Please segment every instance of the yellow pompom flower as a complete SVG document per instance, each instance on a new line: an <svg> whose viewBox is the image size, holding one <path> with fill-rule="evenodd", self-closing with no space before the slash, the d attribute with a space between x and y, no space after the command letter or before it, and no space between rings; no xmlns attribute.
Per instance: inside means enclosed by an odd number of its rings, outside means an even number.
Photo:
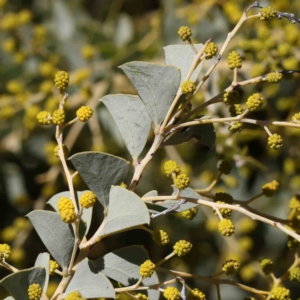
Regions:
<svg viewBox="0 0 300 300"><path fill-rule="evenodd" d="M69 151L66 145L64 144L62 144L63 154L65 158L67 156ZM59 145L57 145L53 150L55 156L59 158L59 152L58 154L59 149Z"/></svg>
<svg viewBox="0 0 300 300"><path fill-rule="evenodd" d="M69 223L74 223L76 221L77 217L77 216L74 209L65 209L60 212L61 220L62 218L63 222L67 223L71 224Z"/></svg>
<svg viewBox="0 0 300 300"><path fill-rule="evenodd" d="M91 191L87 191L82 194L79 201L80 201L80 205L85 208L89 208L93 206L96 202L96 195Z"/></svg>
<svg viewBox="0 0 300 300"><path fill-rule="evenodd" d="M0 244L0 259L6 258L4 259L6 259L10 256L11 252L11 249L9 245L7 244Z"/></svg>
<svg viewBox="0 0 300 300"><path fill-rule="evenodd" d="M168 244L170 240L168 234L163 230L156 230L153 235L152 238L153 241L160 245L164 245Z"/></svg>
<svg viewBox="0 0 300 300"><path fill-rule="evenodd" d="M58 209L60 212L67 209L73 209L74 211L74 206L71 199L70 199L66 197L61 197L59 200L57 206L58 204Z"/></svg>
<svg viewBox="0 0 300 300"><path fill-rule="evenodd" d="M76 291L75 291L73 292L72 292L65 297L64 300L86 300L86 298L83 298L80 292Z"/></svg>
<svg viewBox="0 0 300 300"><path fill-rule="evenodd" d="M164 298L166 298L168 300L179 300L180 298L180 293L177 288L169 286L165 289L163 294Z"/></svg>
<svg viewBox="0 0 300 300"><path fill-rule="evenodd" d="M87 60L91 60L95 55L96 51L94 47L94 46L87 44L83 46L81 50L81 54L83 58Z"/></svg>
<svg viewBox="0 0 300 300"><path fill-rule="evenodd" d="M191 37L192 35L191 29L187 26L181 26L178 31L178 34L182 40L183 41L185 41Z"/></svg>
<svg viewBox="0 0 300 300"><path fill-rule="evenodd" d="M55 74L54 81L55 85L61 92L65 90L68 87L69 83L69 76L67 72L63 71L59 71Z"/></svg>
<svg viewBox="0 0 300 300"><path fill-rule="evenodd" d="M83 122L87 121L88 120L92 117L93 113L93 110L88 106L82 106L77 110L76 114L80 121Z"/></svg>
<svg viewBox="0 0 300 300"><path fill-rule="evenodd" d="M17 45L16 40L14 38L10 37L10 38L5 39L2 44L2 48L4 51L4 52L8 53L12 53L16 51Z"/></svg>
<svg viewBox="0 0 300 300"><path fill-rule="evenodd" d="M144 278L151 277L155 270L155 265L151 260L147 260L142 264L141 264L139 272L142 277Z"/></svg>
<svg viewBox="0 0 300 300"><path fill-rule="evenodd" d="M275 180L272 180L274 181L267 183L262 186L262 190L265 196L267 197L271 197L278 191L279 187L279 183Z"/></svg>
<svg viewBox="0 0 300 300"><path fill-rule="evenodd" d="M169 160L165 162L163 166L165 174L167 175L165 176L171 177L173 173L174 174L180 174L180 168L177 163L173 160Z"/></svg>
<svg viewBox="0 0 300 300"><path fill-rule="evenodd" d="M224 218L224 219L220 221L218 225L219 227L219 231L223 236L230 237L235 231L235 227L231 220L229 219Z"/></svg>
<svg viewBox="0 0 300 300"><path fill-rule="evenodd" d="M52 124L52 120L51 113L46 111L42 111L37 114L37 119L38 123L44 125L48 125Z"/></svg>
<svg viewBox="0 0 300 300"><path fill-rule="evenodd" d="M55 273L55 269L56 271L59 267L59 264L55 261L54 260L50 260L49 265L49 271L50 275L54 275Z"/></svg>
<svg viewBox="0 0 300 300"><path fill-rule="evenodd" d="M39 284L35 283L31 284L28 288L28 296L30 300L40 300L40 299L42 295L42 288Z"/></svg>
<svg viewBox="0 0 300 300"><path fill-rule="evenodd" d="M192 244L189 242L185 240L179 240L173 247L173 252L179 256L180 257L184 256L188 253L189 253L192 247Z"/></svg>

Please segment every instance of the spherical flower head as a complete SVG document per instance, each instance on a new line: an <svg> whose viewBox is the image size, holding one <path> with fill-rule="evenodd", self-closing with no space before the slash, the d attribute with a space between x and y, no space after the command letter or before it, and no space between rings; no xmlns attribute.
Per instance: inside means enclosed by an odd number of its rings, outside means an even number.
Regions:
<svg viewBox="0 0 300 300"><path fill-rule="evenodd" d="M136 295L136 299L139 300L151 300L144 294L139 293Z"/></svg>
<svg viewBox="0 0 300 300"><path fill-rule="evenodd" d="M139 272L143 279L144 278L151 277L155 270L155 265L151 260L147 260L142 264L141 264Z"/></svg>
<svg viewBox="0 0 300 300"><path fill-rule="evenodd" d="M64 144L62 144L62 148L64 157L65 157L67 156L69 151L66 145ZM59 149L59 145L57 145L53 150L55 156L58 157L59 157L59 152L58 154Z"/></svg>
<svg viewBox="0 0 300 300"><path fill-rule="evenodd" d="M16 80L12 80L7 82L6 87L7 91L13 94L19 94L23 92L24 91L24 87L23 86L19 81Z"/></svg>
<svg viewBox="0 0 300 300"><path fill-rule="evenodd" d="M65 90L66 90L67 86L68 88L69 82L69 76L67 72L63 71L59 71L55 74L54 81L55 85L61 92Z"/></svg>
<svg viewBox="0 0 300 300"><path fill-rule="evenodd" d="M66 197L61 197L58 202L58 209L60 212L67 209L73 209L74 211L74 206L71 199L70 199Z"/></svg>
<svg viewBox="0 0 300 300"><path fill-rule="evenodd" d="M88 45L84 45L81 49L81 54L84 59L89 60L90 60L95 56L96 50L94 46L90 45L86 44Z"/></svg>
<svg viewBox="0 0 300 300"><path fill-rule="evenodd" d="M51 113L47 111L42 111L37 114L37 119L38 123L44 125L48 125L52 124L52 120Z"/></svg>
<svg viewBox="0 0 300 300"><path fill-rule="evenodd" d="M260 20L265 21L265 20L269 20L275 17L277 12L273 7L263 7L265 8L261 8L259 11L260 16Z"/></svg>
<svg viewBox="0 0 300 300"><path fill-rule="evenodd" d="M191 94L195 92L196 88L196 87L195 83L189 80L187 80L183 82L181 86L181 90L183 94Z"/></svg>
<svg viewBox="0 0 300 300"><path fill-rule="evenodd" d="M54 275L55 273L55 269L56 271L59 267L59 264L55 261L54 260L50 260L49 267L49 271L50 275Z"/></svg>
<svg viewBox="0 0 300 300"><path fill-rule="evenodd" d="M296 123L299 123L300 121L300 112L295 114L294 114L292 118L292 121Z"/></svg>
<svg viewBox="0 0 300 300"><path fill-rule="evenodd" d="M71 224L69 223L74 223L76 221L77 217L77 216L74 209L65 209L61 211L60 210L60 214L62 221L63 219L63 222L67 223Z"/></svg>
<svg viewBox="0 0 300 300"><path fill-rule="evenodd" d="M274 268L274 265L272 260L267 258L261 258L259 262L261 270L262 270L265 275L268 275L273 272Z"/></svg>
<svg viewBox="0 0 300 300"><path fill-rule="evenodd" d="M76 114L80 121L83 122L87 121L88 120L92 117L93 113L93 110L88 106L82 106L77 110Z"/></svg>
<svg viewBox="0 0 300 300"><path fill-rule="evenodd" d="M96 195L91 191L87 191L82 194L79 200L80 201L80 205L84 208L89 208L93 206L96 202Z"/></svg>
<svg viewBox="0 0 300 300"><path fill-rule="evenodd" d="M42 295L42 288L39 284L35 283L31 284L28 288L28 296L30 300L40 300L40 299Z"/></svg>
<svg viewBox="0 0 300 300"><path fill-rule="evenodd" d="M219 212L220 212L223 218L229 218L231 216L232 210L228 208L219 208ZM220 201L216 201L216 203L221 204L227 204L226 202ZM217 215L219 214L217 212L214 208L213 210L214 214Z"/></svg>
<svg viewBox="0 0 300 300"><path fill-rule="evenodd" d="M189 242L185 240L179 240L173 247L173 252L179 256L180 257L184 256L188 253L189 253L192 247L192 244Z"/></svg>
<svg viewBox="0 0 300 300"><path fill-rule="evenodd" d="M240 54L235 51L233 51L229 53L228 56L227 60L229 68L232 70L235 68L241 68L242 66L242 60Z"/></svg>
<svg viewBox="0 0 300 300"><path fill-rule="evenodd" d="M233 117L239 115L240 115L244 112L244 108L239 104L233 104L235 105L231 105L229 109L230 115Z"/></svg>
<svg viewBox="0 0 300 300"><path fill-rule="evenodd" d="M29 228L29 223L28 219L27 219L23 217L19 217L15 218L13 222L13 226L17 228L19 230L25 230Z"/></svg>
<svg viewBox="0 0 300 300"><path fill-rule="evenodd" d="M289 272L289 278L291 281L295 281L299 283L300 283L300 268L298 267L296 267L292 269Z"/></svg>
<svg viewBox="0 0 300 300"><path fill-rule="evenodd" d="M214 201L216 202L221 201L228 204L232 204L233 202L233 198L230 194L222 192L219 192L215 194Z"/></svg>
<svg viewBox="0 0 300 300"><path fill-rule="evenodd" d="M272 135L268 137L268 145L269 145L271 149L277 150L281 148L283 145L283 140L281 136L279 134L276 133L272 134Z"/></svg>
<svg viewBox="0 0 300 300"><path fill-rule="evenodd" d="M181 171L180 168L177 163L173 160L169 160L165 162L163 167L164 169L164 173L165 171L166 176L171 177L173 173L174 174L180 174Z"/></svg>
<svg viewBox="0 0 300 300"><path fill-rule="evenodd" d="M180 293L177 288L169 286L165 289L163 294L164 298L166 298L168 300L179 300L180 298Z"/></svg>
<svg viewBox="0 0 300 300"><path fill-rule="evenodd" d="M288 239L287 245L290 250L295 251L299 248L300 244L300 242L294 238L289 236Z"/></svg>
<svg viewBox="0 0 300 300"><path fill-rule="evenodd" d="M230 259L232 260L227 260L222 266L222 271L227 275L232 275L236 273L239 270L240 264L235 260Z"/></svg>
<svg viewBox="0 0 300 300"><path fill-rule="evenodd" d="M55 110L52 115L52 120L53 124L60 125L64 123L65 121L65 111L62 109L57 109L59 110Z"/></svg>
<svg viewBox="0 0 300 300"><path fill-rule="evenodd" d="M263 100L264 100L261 94L257 93L256 93L252 95L247 99L246 105L250 111L255 111L259 109L263 104Z"/></svg>
<svg viewBox="0 0 300 300"><path fill-rule="evenodd" d="M190 291L190 292L187 299L190 300L206 300L206 296L203 292L196 288L191 290Z"/></svg>
<svg viewBox="0 0 300 300"><path fill-rule="evenodd" d="M271 197L278 191L279 187L279 183L275 180L274 180L271 182L267 183L262 186L262 190L264 195L267 197Z"/></svg>
<svg viewBox="0 0 300 300"><path fill-rule="evenodd" d="M219 231L222 235L226 237L230 237L231 235L235 233L235 227L231 220L229 219L224 218L218 223Z"/></svg>
<svg viewBox="0 0 300 300"><path fill-rule="evenodd" d="M48 94L51 93L53 86L53 84L51 80L45 80L40 84L39 89L42 93Z"/></svg>
<svg viewBox="0 0 300 300"><path fill-rule="evenodd" d="M127 184L123 182L120 184L120 188L121 187L125 189L127 188Z"/></svg>
<svg viewBox="0 0 300 300"><path fill-rule="evenodd" d="M32 18L32 14L29 10L25 9L21 10L18 14L18 23L21 25L27 24L30 23L30 22Z"/></svg>
<svg viewBox="0 0 300 300"><path fill-rule="evenodd" d="M239 104L241 101L241 96L239 92L235 90L230 90L232 91L225 92L223 95L223 100L226 105L232 105Z"/></svg>
<svg viewBox="0 0 300 300"><path fill-rule="evenodd" d="M75 291L73 292L72 292L65 297L64 300L86 300L86 298L83 298L80 292L76 291Z"/></svg>
<svg viewBox="0 0 300 300"><path fill-rule="evenodd" d="M4 257L5 259L9 258L9 257L11 253L11 249L9 245L5 243L4 244L0 244L0 259L1 261Z"/></svg>
<svg viewBox="0 0 300 300"><path fill-rule="evenodd" d="M8 31L13 30L17 28L19 24L18 22L18 18L17 14L11 12L7 12L9 13L5 13L2 17L2 19L1 21L0 26L4 31Z"/></svg>
<svg viewBox="0 0 300 300"><path fill-rule="evenodd" d="M281 81L282 77L282 73L278 72L270 72L272 73L268 73L266 77L266 81L270 83L277 83Z"/></svg>
<svg viewBox="0 0 300 300"><path fill-rule="evenodd" d="M168 234L163 230L156 230L153 235L152 238L152 240L156 243L160 245L165 245L169 243L170 241Z"/></svg>
<svg viewBox="0 0 300 300"><path fill-rule="evenodd" d="M8 53L12 53L16 51L17 45L16 40L13 38L8 38L4 40L2 46L2 50L3 48L4 52Z"/></svg>
<svg viewBox="0 0 300 300"><path fill-rule="evenodd" d="M182 211L181 214L183 217L184 218L187 220L193 220L196 216L198 212L198 207L193 207L193 208L186 210Z"/></svg>
<svg viewBox="0 0 300 300"><path fill-rule="evenodd" d="M232 123L231 121L231 125L228 128L228 130L232 133L240 132L241 131L243 127L243 123L238 121L233 121Z"/></svg>
<svg viewBox="0 0 300 300"><path fill-rule="evenodd" d="M270 299L275 300L291 300L290 294L290 290L287 289L283 287L276 287L271 291L271 295Z"/></svg>
<svg viewBox="0 0 300 300"><path fill-rule="evenodd" d="M191 37L192 35L191 29L187 26L181 26L178 31L178 34L182 40L183 41L185 41Z"/></svg>
<svg viewBox="0 0 300 300"><path fill-rule="evenodd" d="M218 51L218 47L214 42L210 42L207 46L204 52L206 54L205 59L210 59L216 55Z"/></svg>
<svg viewBox="0 0 300 300"><path fill-rule="evenodd" d="M219 172L226 175L230 174L231 171L233 167L230 161L226 160L225 160L221 161L221 162L218 167Z"/></svg>
<svg viewBox="0 0 300 300"><path fill-rule="evenodd" d="M182 190L188 187L190 180L187 174L182 174L184 173L180 174L176 177L175 182L175 186L180 190Z"/></svg>
<svg viewBox="0 0 300 300"><path fill-rule="evenodd" d="M300 211L300 195L298 194L297 194L293 197L292 197L289 203L289 208L292 209L297 209L295 210Z"/></svg>

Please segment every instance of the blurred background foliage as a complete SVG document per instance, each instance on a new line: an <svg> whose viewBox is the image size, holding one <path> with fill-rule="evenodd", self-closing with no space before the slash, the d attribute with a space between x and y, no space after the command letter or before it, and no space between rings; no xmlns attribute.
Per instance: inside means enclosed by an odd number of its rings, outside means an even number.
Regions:
<svg viewBox="0 0 300 300"><path fill-rule="evenodd" d="M76 123L66 131L65 142L71 154L91 150L108 152L131 160L129 155L111 117L99 100L103 95L111 93L137 93L118 66L129 61L138 60L164 64L163 47L172 44L182 44L176 32L181 25L188 25L193 31L192 41L203 44L211 35L219 48L251 1L223 0L75 0L71 1L55 0L44 0L12 1L0 0L0 133L1 137L0 156L1 241L12 246L11 263L19 268L31 267L38 253L46 250L24 216L33 209L42 209L51 196L68 188L58 160L53 154L55 127L37 125L36 114L43 109L52 112L58 107L59 93L54 87L53 78L57 70L66 70L70 75L69 98L67 102L67 118L72 119L80 105L89 105L95 110L94 117L89 120L87 125ZM233 134L228 131L228 125L219 124L215 126L217 134L216 147L212 150L193 140L175 147L171 146L161 149L146 170L136 192L141 195L154 188L163 194L170 193L172 182L161 172L163 162L167 159L174 159L191 178L191 188L202 188L208 186L216 175L218 162L225 158L233 161L234 169L231 174L223 177L213 192L227 191L236 199L245 200L259 193L263 184L276 178L280 184L280 191L274 198L258 200L253 206L262 212L284 218L288 215L288 200L299 191L300 179L300 130L272 127L270 131L280 133L284 139L284 148L277 152L267 148L267 135L263 129L253 125L245 125L242 132ZM170 234L173 243L180 239L187 239L194 245L191 253L183 259L174 258L166 264L173 269L207 275L219 272L222 264L226 259L237 258L242 264L237 280L260 289L268 289L268 279L262 281L263 273L259 270L258 259L264 256L274 259L277 275L285 271L293 261L293 254L289 252L286 245L287 239L281 232L235 213L233 217L238 232L229 239L221 237L217 230L218 220L209 209L199 209L198 217L189 222L179 215L158 218L153 221L153 228L162 228ZM299 69L300 50L299 24L293 24L286 20L275 20L265 23L255 19L247 22L230 44L225 56L232 50L238 51L243 57L243 66L238 77L242 80L280 69ZM286 76L279 85L258 84L244 87L242 91L244 101L254 92L261 92L266 100L263 110L250 114L252 118L274 120L289 120L300 108L299 102L300 88L298 75ZM94 251L94 257L128 244L144 244L154 262L172 251L171 247L157 248L145 232L135 231L104 240ZM192 102L193 107L219 93L231 83L232 75L224 58L200 93L196 94ZM263 6L272 5L276 10L298 13L300 9L300 1L274 0L259 2ZM247 294L230 285L221 286L222 299L239 299ZM201 113L210 116L230 116L225 104L216 104ZM217 299L214 288L201 282L188 281L190 285L202 289L210 299ZM85 190L85 185L77 176L75 184L77 190ZM300 296L297 286L289 282L293 297ZM57 278L53 278L49 291L50 295L57 284ZM94 219L99 221L92 230L99 224L101 217L97 212ZM9 273L1 267L1 278ZM2 298L7 294L0 289ZM148 147L153 139L149 136Z"/></svg>

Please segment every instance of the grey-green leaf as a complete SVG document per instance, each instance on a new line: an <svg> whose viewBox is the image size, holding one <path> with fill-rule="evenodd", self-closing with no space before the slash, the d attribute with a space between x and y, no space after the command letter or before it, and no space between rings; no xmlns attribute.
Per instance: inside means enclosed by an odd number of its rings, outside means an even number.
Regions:
<svg viewBox="0 0 300 300"><path fill-rule="evenodd" d="M44 244L50 253L53 257L59 264L62 268L66 268L69 264L75 240L73 232L72 226L68 224L63 222L59 214L53 212L38 210L34 210L27 215Z"/></svg>
<svg viewBox="0 0 300 300"><path fill-rule="evenodd" d="M130 95L125 95L120 94L116 95L108 95L101 99L111 114L123 138L127 148L130 153L132 157L138 157L142 151L146 143L151 126L151 120L144 104L138 96Z"/></svg>
<svg viewBox="0 0 300 300"><path fill-rule="evenodd" d="M11 295L15 300L29 300L28 293L28 288L31 284L36 283L40 285L43 289L45 283L46 273L45 269L40 267L34 267L29 269L23 270L9 275L0 281L0 283Z"/></svg>
<svg viewBox="0 0 300 300"><path fill-rule="evenodd" d="M167 65L171 65L175 66L179 68L181 73L181 85L185 79L192 64L195 56L195 54L190 45L170 45L165 47L164 47L166 62ZM203 60L197 67L192 74L190 78L190 80L195 82L201 70L203 65ZM201 51L203 47L203 44L196 44L194 45L197 51Z"/></svg>
<svg viewBox="0 0 300 300"><path fill-rule="evenodd" d="M46 272L45 281L43 289L43 293L46 293L47 291L49 280L49 273L50 261L50 257L49 253L40 253L36 259L34 266L36 267L40 267L44 268Z"/></svg>
<svg viewBox="0 0 300 300"><path fill-rule="evenodd" d="M100 236L106 236L115 233L125 231L143 224L149 224L150 218L147 207L139 197L134 193L118 186L113 186L111 189L109 198L110 203L109 205L108 214L105 220L105 224Z"/></svg>
<svg viewBox="0 0 300 300"><path fill-rule="evenodd" d="M65 296L70 293L74 291L79 291L84 298L115 298L115 293L114 288L111 283L108 279L99 269L96 264L91 261L85 258L78 266L74 275L67 288L65 292Z"/></svg>
<svg viewBox="0 0 300 300"><path fill-rule="evenodd" d="M125 177L128 171L129 165L128 167L129 162L119 157L104 153L100 152L83 152L74 155L69 158L91 191L92 191L96 194L97 198L104 207L107 207L109 202L109 192L112 185L117 185L121 184Z"/></svg>
<svg viewBox="0 0 300 300"><path fill-rule="evenodd" d="M135 245L123 248L107 254L101 258L94 261L95 265L108 277L126 286L132 285L138 281L140 277L139 270L142 263L146 261L149 257L147 252L142 246ZM148 286L153 285L159 283L158 277L155 271L150 278L146 278L142 280L142 285ZM147 293L148 298L152 300L159 300L159 293L157 290L153 290L149 289Z"/></svg>
<svg viewBox="0 0 300 300"><path fill-rule="evenodd" d="M120 67L125 73L131 81L133 85L136 89L141 99L145 105L150 116L153 122L156 126L161 124L165 117L169 108L175 97L180 84L180 72L176 67L170 66L161 66L154 64L142 62L138 62L134 62L126 63Z"/></svg>

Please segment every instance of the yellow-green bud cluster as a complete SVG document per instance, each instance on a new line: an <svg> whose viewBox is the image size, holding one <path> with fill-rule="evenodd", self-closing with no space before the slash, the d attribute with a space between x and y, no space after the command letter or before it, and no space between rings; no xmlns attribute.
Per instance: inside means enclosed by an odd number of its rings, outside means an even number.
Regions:
<svg viewBox="0 0 300 300"><path fill-rule="evenodd" d="M296 123L299 123L300 121L300 112L295 114L294 114L292 118L292 121Z"/></svg>
<svg viewBox="0 0 300 300"><path fill-rule="evenodd" d="M275 300L291 300L290 294L290 290L287 289L283 287L276 287L271 291L271 295L270 299Z"/></svg>
<svg viewBox="0 0 300 300"><path fill-rule="evenodd" d="M293 197L292 197L289 203L289 208L292 209L297 209L295 210L300 211L300 195L298 194L297 194Z"/></svg>
<svg viewBox="0 0 300 300"><path fill-rule="evenodd" d="M55 269L56 271L59 267L59 264L55 261L54 260L50 260L49 267L49 271L50 275L54 275L55 273Z"/></svg>
<svg viewBox="0 0 300 300"><path fill-rule="evenodd" d="M96 202L96 195L91 191L87 191L82 194L79 201L80 201L80 205L85 208L89 208L93 206Z"/></svg>
<svg viewBox="0 0 300 300"><path fill-rule="evenodd" d="M281 148L283 145L283 140L281 136L279 134L276 133L272 134L272 135L268 137L268 145L269 145L271 149L277 150Z"/></svg>
<svg viewBox="0 0 300 300"><path fill-rule="evenodd" d="M232 91L225 92L223 95L223 100L226 105L232 105L239 104L241 101L241 96L239 92L235 90L230 90Z"/></svg>
<svg viewBox="0 0 300 300"><path fill-rule="evenodd" d="M241 108L243 107L239 104L233 104L235 105L231 105L229 109L229 111L232 117L239 115L240 115L244 112L244 108Z"/></svg>
<svg viewBox="0 0 300 300"><path fill-rule="evenodd" d="M190 180L187 174L181 173L183 174L180 174L176 177L175 182L176 187L180 190L182 190L188 187L189 185Z"/></svg>
<svg viewBox="0 0 300 300"><path fill-rule="evenodd" d="M72 223L76 221L77 217L76 213L75 212L74 206L71 200L71 199L65 197L61 197L58 202L58 210L60 211L60 215L62 219L65 223Z"/></svg>
<svg viewBox="0 0 300 300"><path fill-rule="evenodd" d="M179 300L180 298L180 293L177 288L169 286L165 289L163 294L164 298L166 298L168 300Z"/></svg>
<svg viewBox="0 0 300 300"><path fill-rule="evenodd" d="M191 29L187 26L181 26L178 31L178 34L183 41L185 41L191 37L192 35Z"/></svg>
<svg viewBox="0 0 300 300"><path fill-rule="evenodd" d="M31 284L28 288L28 296L30 300L40 300L40 299L42 295L42 288L39 284L35 283Z"/></svg>
<svg viewBox="0 0 300 300"><path fill-rule="evenodd" d="M52 124L52 120L51 113L47 111L42 111L38 113L37 116L38 123L44 125L48 125Z"/></svg>
<svg viewBox="0 0 300 300"><path fill-rule="evenodd" d="M179 256L180 257L185 256L189 251L190 253L191 247L192 249L192 244L189 242L185 240L179 240L173 247L173 252Z"/></svg>
<svg viewBox="0 0 300 300"><path fill-rule="evenodd" d="M289 272L289 278L291 281L295 281L299 283L300 283L300 268L298 267L294 267L296 268L292 268Z"/></svg>
<svg viewBox="0 0 300 300"><path fill-rule="evenodd" d="M60 125L64 123L65 121L65 113L63 109L57 109L59 110L55 110L52 115L52 120L53 124Z"/></svg>
<svg viewBox="0 0 300 300"><path fill-rule="evenodd" d="M224 160L222 161L221 162L218 167L219 172L226 175L230 174L231 171L233 167L229 160Z"/></svg>
<svg viewBox="0 0 300 300"><path fill-rule="evenodd" d="M290 250L295 251L299 248L300 244L300 242L294 238L289 236L288 239L287 245Z"/></svg>
<svg viewBox="0 0 300 300"><path fill-rule="evenodd" d="M65 300L87 300L87 299L82 297L81 293L77 291L73 291L75 292L72 292L66 296L67 297L63 299Z"/></svg>
<svg viewBox="0 0 300 300"><path fill-rule="evenodd" d="M207 46L204 52L206 54L205 59L210 59L216 55L218 51L218 47L214 42L210 42Z"/></svg>
<svg viewBox="0 0 300 300"><path fill-rule="evenodd" d="M62 144L62 148L64 157L65 157L67 156L69 151L66 145L64 144ZM59 145L55 146L55 147L53 151L55 156L58 157L59 157L59 152L58 154L59 149Z"/></svg>
<svg viewBox="0 0 300 300"><path fill-rule="evenodd" d="M223 218L229 218L231 216L232 210L228 208L219 208L219 210ZM227 204L226 202L222 201L216 201L217 204ZM216 214L214 215L218 215L217 211L214 208L213 211Z"/></svg>
<svg viewBox="0 0 300 300"><path fill-rule="evenodd" d="M190 300L206 300L206 296L203 292L196 288L193 288L195 289L190 290L190 292L187 299Z"/></svg>
<svg viewBox="0 0 300 300"><path fill-rule="evenodd" d="M233 121L232 123L231 121L231 125L228 128L228 130L232 133L240 132L241 131L243 127L243 123L238 121Z"/></svg>
<svg viewBox="0 0 300 300"><path fill-rule="evenodd" d="M61 91L63 91L68 87L69 83L69 76L67 72L63 71L58 71L55 75L54 80L55 86Z"/></svg>
<svg viewBox="0 0 300 300"><path fill-rule="evenodd" d="M88 120L92 117L93 113L93 110L88 106L82 106L77 110L76 114L80 121L83 122L87 121Z"/></svg>
<svg viewBox="0 0 300 300"><path fill-rule="evenodd" d="M224 218L218 223L219 231L222 235L226 237L230 237L231 235L235 233L235 227L231 220L229 219Z"/></svg>
<svg viewBox="0 0 300 300"><path fill-rule="evenodd" d="M170 240L168 234L163 230L159 230L155 231L152 237L153 241L160 245L164 245L168 244Z"/></svg>
<svg viewBox="0 0 300 300"><path fill-rule="evenodd" d="M279 187L279 183L275 180L272 181L263 185L262 188L263 194L267 197L271 197L278 191Z"/></svg>
<svg viewBox="0 0 300 300"><path fill-rule="evenodd" d="M143 264L141 264L139 272L142 277L144 278L151 277L154 272L155 268L155 264L150 260L146 260Z"/></svg>
<svg viewBox="0 0 300 300"><path fill-rule="evenodd" d="M227 275L232 275L236 273L239 269L240 268L240 264L235 260L234 260L230 259L232 260L227 260L222 266L222 271Z"/></svg>
<svg viewBox="0 0 300 300"><path fill-rule="evenodd" d="M190 94L194 93L195 89L196 91L196 87L195 83L189 80L187 80L183 82L181 86L181 90L183 94Z"/></svg>
<svg viewBox="0 0 300 300"><path fill-rule="evenodd" d="M174 174L180 174L181 171L180 168L177 163L173 160L169 160L164 163L164 171L166 175L166 176L171 177L173 173Z"/></svg>
<svg viewBox="0 0 300 300"><path fill-rule="evenodd" d="M139 293L136 295L136 299L139 300L151 300L144 294Z"/></svg>
<svg viewBox="0 0 300 300"><path fill-rule="evenodd" d="M4 257L5 259L9 258L9 257L11 253L11 249L9 245L5 243L4 244L0 244L0 259L1 261Z"/></svg>
<svg viewBox="0 0 300 300"><path fill-rule="evenodd" d="M228 56L227 60L229 68L232 70L235 68L241 68L242 66L242 60L240 54L235 51L233 51L229 53Z"/></svg>
<svg viewBox="0 0 300 300"><path fill-rule="evenodd" d="M228 204L232 204L233 202L233 198L230 194L222 192L219 192L215 194L214 201L216 202L220 201L224 202Z"/></svg>
<svg viewBox="0 0 300 300"><path fill-rule="evenodd" d="M266 80L267 82L272 83L277 83L281 81L282 77L282 73L278 72L272 72L268 74L267 73Z"/></svg>
<svg viewBox="0 0 300 300"><path fill-rule="evenodd" d="M263 7L265 8L261 8L259 11L260 16L260 20L264 21L265 20L269 20L275 17L277 12L273 7Z"/></svg>
<svg viewBox="0 0 300 300"><path fill-rule="evenodd" d="M193 207L193 208L186 210L182 211L181 214L186 220L190 220L194 219L198 212L198 207Z"/></svg>
<svg viewBox="0 0 300 300"><path fill-rule="evenodd" d="M246 105L250 111L255 111L259 109L263 104L263 100L264 100L261 94L257 93L256 93L252 95L247 99Z"/></svg>
<svg viewBox="0 0 300 300"><path fill-rule="evenodd" d="M259 261L260 267L264 274L267 275L268 275L273 272L274 268L274 265L272 260L267 258L264 258Z"/></svg>
<svg viewBox="0 0 300 300"><path fill-rule="evenodd" d="M120 187L124 188L125 190L127 187L127 183L126 185L123 181L120 185Z"/></svg>

